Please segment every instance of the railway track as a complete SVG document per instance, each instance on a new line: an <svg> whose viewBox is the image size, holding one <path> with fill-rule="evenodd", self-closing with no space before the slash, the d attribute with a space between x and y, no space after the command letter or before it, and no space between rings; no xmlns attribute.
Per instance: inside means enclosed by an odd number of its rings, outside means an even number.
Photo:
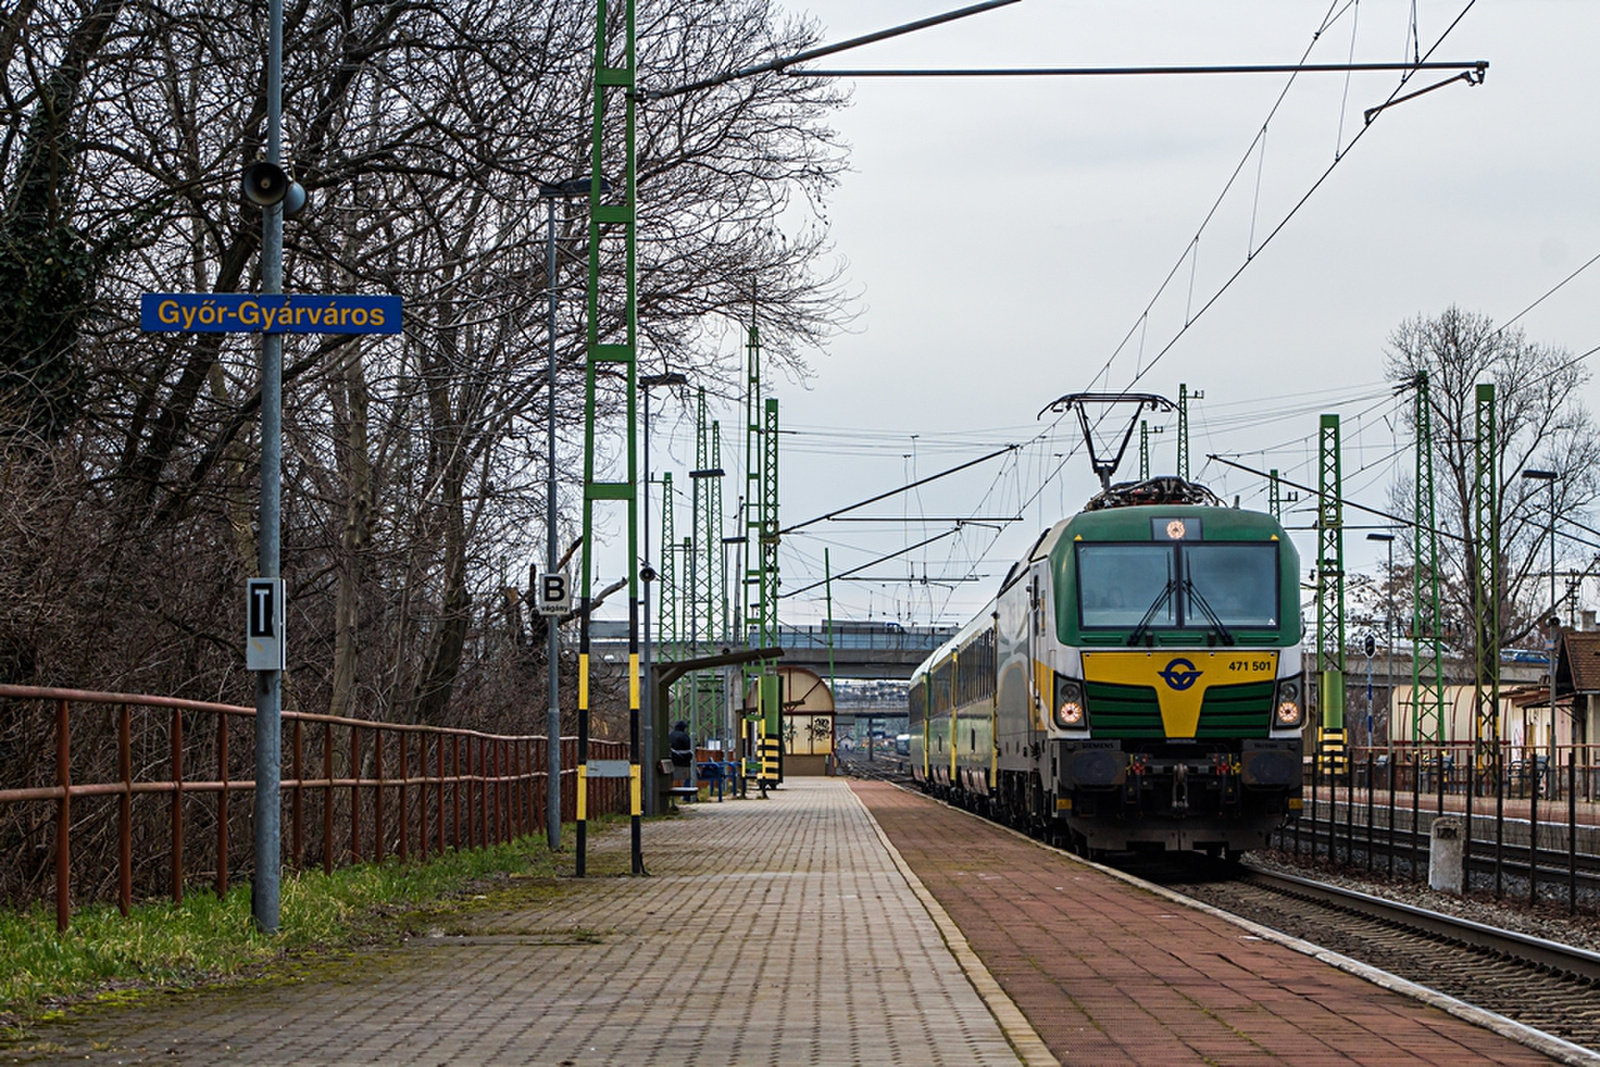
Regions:
<svg viewBox="0 0 1600 1067"><path fill-rule="evenodd" d="M1572 1047L1545 1049L1568 1062L1600 1063L1600 954L1495 928L1301 878L1242 867L1230 873L1215 865L1154 878L1165 888L1266 927L1299 938L1538 1031Z"/></svg>
<svg viewBox="0 0 1600 1067"><path fill-rule="evenodd" d="M855 759L841 761L841 770L850 776L864 779L886 781L915 788L914 784L903 761L889 758L875 760Z"/></svg>
<svg viewBox="0 0 1600 1067"><path fill-rule="evenodd" d="M1570 848L1556 849L1540 846L1532 856L1526 844L1474 837L1470 860L1473 891L1548 903L1567 903L1570 911L1593 910L1600 901L1600 856ZM1273 840L1281 851L1298 855L1301 844L1311 857L1330 857L1348 871L1427 881L1430 835L1406 829L1371 828L1344 820L1302 819L1298 827L1285 828ZM1537 866L1529 862L1536 856Z"/></svg>

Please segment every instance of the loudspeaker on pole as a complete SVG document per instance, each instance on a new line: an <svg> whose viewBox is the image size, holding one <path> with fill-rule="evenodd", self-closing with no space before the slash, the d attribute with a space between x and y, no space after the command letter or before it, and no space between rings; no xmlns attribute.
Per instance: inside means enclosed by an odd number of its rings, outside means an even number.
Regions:
<svg viewBox="0 0 1600 1067"><path fill-rule="evenodd" d="M292 218L301 212L308 202L308 193L298 182L291 180L282 168L272 163L263 161L252 164L244 169L242 176L242 192L247 201L261 207L268 207L282 203L284 218Z"/></svg>

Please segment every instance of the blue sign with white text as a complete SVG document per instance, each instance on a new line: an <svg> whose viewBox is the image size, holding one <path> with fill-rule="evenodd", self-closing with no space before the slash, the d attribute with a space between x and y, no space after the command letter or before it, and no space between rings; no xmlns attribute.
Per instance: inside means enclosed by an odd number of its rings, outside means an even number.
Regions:
<svg viewBox="0 0 1600 1067"><path fill-rule="evenodd" d="M141 329L147 332L208 332L330 334L396 334L401 332L402 297L394 295L368 296L361 295L243 294L181 294L145 293L141 299Z"/></svg>

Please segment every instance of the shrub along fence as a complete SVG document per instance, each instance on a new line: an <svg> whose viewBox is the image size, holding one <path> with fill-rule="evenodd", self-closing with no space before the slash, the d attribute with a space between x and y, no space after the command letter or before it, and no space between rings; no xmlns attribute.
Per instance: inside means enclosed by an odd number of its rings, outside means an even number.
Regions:
<svg viewBox="0 0 1600 1067"><path fill-rule="evenodd" d="M69 923L74 887L82 899L112 899L126 915L133 899L167 893L178 903L188 882L210 880L221 895L253 869L254 708L165 697L0 685L0 869L0 897L17 906L39 899L53 886L58 929ZM545 738L362 720L285 710L281 782L283 863L294 869L320 865L323 870L395 855L403 862L435 853L508 841L544 827ZM590 813L627 813L627 779L590 778L588 782ZM576 810L577 738L561 738L562 812ZM626 743L591 739L589 758L626 758ZM53 737L54 761L43 741Z"/></svg>

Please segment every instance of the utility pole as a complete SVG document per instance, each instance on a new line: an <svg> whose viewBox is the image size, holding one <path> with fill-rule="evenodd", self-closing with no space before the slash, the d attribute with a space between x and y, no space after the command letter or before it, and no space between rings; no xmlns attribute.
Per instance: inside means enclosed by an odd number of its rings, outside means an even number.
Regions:
<svg viewBox="0 0 1600 1067"><path fill-rule="evenodd" d="M1521 472L1522 479L1547 482L1549 490L1549 516L1548 535L1550 543L1550 610L1546 622L1548 632L1549 704L1549 756L1547 765L1553 775L1556 764L1556 734L1557 724L1556 701L1556 671L1561 629L1556 587L1556 485L1559 474L1553 470L1525 469ZM1536 775L1535 789L1541 787Z"/></svg>
<svg viewBox="0 0 1600 1067"><path fill-rule="evenodd" d="M256 672L254 839L256 861L252 887L252 914L258 930L269 935L278 932L280 917L281 831L281 738L282 669L261 669ZM280 579L282 432L282 333L268 333L262 335L261 366L261 426L259 574L262 579ZM282 0L269 0L267 163L282 166L281 127L283 14ZM283 203L263 207L262 294L270 296L282 293ZM281 594L275 607L280 621L287 608Z"/></svg>
<svg viewBox="0 0 1600 1067"><path fill-rule="evenodd" d="M681 641L681 613L679 603L678 561L679 547L675 539L673 481L671 472L664 472L662 478L661 560L658 570L658 645L661 661L671 663L683 657ZM646 671L644 676L650 692L649 705L653 738L664 736L653 732L657 726L664 730L670 728L672 716L665 716L655 702L664 695L657 689L654 672ZM654 788L655 768L646 766L645 780L653 786L646 794L647 814L658 814L659 791ZM659 744L659 740L653 745L646 745L644 757L647 764L653 764ZM668 686L666 702L669 709L673 705Z"/></svg>
<svg viewBox="0 0 1600 1067"><path fill-rule="evenodd" d="M744 427L745 457L745 486L741 501L740 533L742 537L742 597L746 608L739 638L741 642L748 641L748 628L760 625L761 609L760 545L762 533L760 506L762 494L761 469L761 379L760 374L761 342L754 306L747 336L747 362ZM742 668L741 700L762 669L761 663L747 663Z"/></svg>
<svg viewBox="0 0 1600 1067"><path fill-rule="evenodd" d="M1385 575L1386 593L1385 639L1387 648L1386 657L1386 745L1392 763L1394 735L1393 719L1395 710L1393 665L1394 623L1394 596L1393 551L1394 535L1386 532L1367 533L1367 540L1385 544L1387 549L1387 563Z"/></svg>

